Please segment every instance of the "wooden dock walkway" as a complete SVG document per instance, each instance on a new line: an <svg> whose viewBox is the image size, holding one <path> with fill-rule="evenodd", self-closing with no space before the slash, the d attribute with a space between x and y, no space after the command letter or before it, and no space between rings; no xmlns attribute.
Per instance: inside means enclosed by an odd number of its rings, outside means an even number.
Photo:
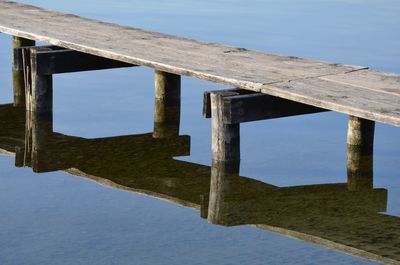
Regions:
<svg viewBox="0 0 400 265"><path fill-rule="evenodd" d="M28 5L0 0L0 31L21 38L40 41L89 54L137 65L147 66L157 70L177 75L190 76L235 87L254 91L325 109L336 111L361 118L400 126L400 76L368 70L367 67L346 65L308 60L290 56L282 56L222 45L197 41L94 20L72 15L51 11Z"/></svg>
<svg viewBox="0 0 400 265"><path fill-rule="evenodd" d="M63 170L113 187L145 194L198 209L212 223L227 225L253 224L262 229L273 231L363 257L391 264L399 264L399 218L380 214L386 208L387 190L373 188L372 180L374 121L400 126L400 75L373 71L365 67L314 61L291 56L283 56L183 38L99 21L4 0L0 0L0 32L13 35L14 106L0 106L0 154L16 154L16 166L31 166L37 172ZM239 176L240 144L239 124L244 122L320 112L328 109L350 115L347 145L348 184L338 184L282 188ZM145 66L155 69L156 93L154 123L154 132L150 134L91 140L54 133L52 129L52 74L129 66ZM213 163L211 167L175 160L172 155L187 155L190 149L189 137L179 135L180 108L180 76L189 76L234 87L235 89L207 92L204 101L204 116L212 118ZM54 46L35 46L35 41L41 41ZM321 207L320 200L326 204Z"/></svg>

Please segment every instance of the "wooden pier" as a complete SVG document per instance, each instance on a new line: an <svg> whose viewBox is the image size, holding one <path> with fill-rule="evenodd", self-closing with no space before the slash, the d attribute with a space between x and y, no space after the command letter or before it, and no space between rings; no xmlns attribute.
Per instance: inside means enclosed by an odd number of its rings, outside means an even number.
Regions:
<svg viewBox="0 0 400 265"><path fill-rule="evenodd" d="M355 239L351 246L344 246L344 239L336 239L334 231L345 237L350 228L361 232L365 228L352 222L356 217L350 213L367 204L373 210L368 215L374 226L385 223L398 229L398 220L376 213L386 208L373 203L385 201L386 192L372 189L374 122L381 122L400 127L400 75L369 70L368 67L338 64L279 55L193 40L99 21L4 0L0 0L0 31L13 36L12 65L14 93L14 106L9 114L28 111L23 135L13 138L14 142L0 143L7 154L15 152L17 166L29 166L38 172L78 169L72 172L110 183L118 182L118 187L157 195L162 198L173 198L182 203L200 208L203 216L213 223L232 225L247 223L265 229L276 231L307 240L309 234L312 238L307 241L327 240L334 243L334 248L360 256L392 264L399 264L398 252L385 244L381 249L363 245ZM150 187L152 182L127 180L106 180L110 176L103 176L108 168L94 169L73 160L49 159L54 153L51 145L59 139L69 146L58 146L57 151L74 145L85 146L89 140L68 137L54 133L52 128L53 90L52 75L62 73L144 65L155 70L155 100L154 129L151 134L115 139L99 140L102 149L107 149L114 141L126 143L142 142L163 153L168 159L167 167L174 171L178 168L200 172L195 184L177 180L162 180L180 189L181 194L165 194L168 185L161 191L152 191ZM306 191L316 194L306 198L310 201L331 196L344 203L346 209L341 217L333 216L332 220L345 217L346 225L328 232L321 227L316 230L312 227L318 224L306 220L293 230L289 219L301 218L297 211L282 221L280 216L270 215L282 206L282 201L296 194L295 198L305 199L298 191L306 188L297 188L290 191L269 185L256 183L239 176L240 146L240 123L314 113L324 111L336 111L349 115L347 146L348 183L344 186L318 189L312 187ZM212 119L212 169L182 162L171 162L173 154L188 154L188 137L179 136L181 76L189 76L234 87L233 89L205 92L203 115ZM227 200L236 186L240 186L247 182L249 193L239 195L234 201ZM264 199L255 204L259 209L254 210L251 189L264 190ZM258 213L240 216L238 210L247 207ZM285 207L307 210L291 200ZM322 217L313 212L310 219L323 222ZM45 42L47 46L35 46L36 41ZM368 220L361 219L359 223L369 225ZM323 211L316 205L312 205L317 212ZM237 216L237 220L229 220L228 216ZM375 240L372 235L368 234L367 239ZM87 150L89 156L97 154ZM167 145L168 152L163 151Z"/></svg>

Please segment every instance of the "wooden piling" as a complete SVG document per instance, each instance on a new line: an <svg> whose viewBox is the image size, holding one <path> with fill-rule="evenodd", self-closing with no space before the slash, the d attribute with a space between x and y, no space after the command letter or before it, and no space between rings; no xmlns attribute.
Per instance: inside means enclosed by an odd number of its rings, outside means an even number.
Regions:
<svg viewBox="0 0 400 265"><path fill-rule="evenodd" d="M210 96L211 101L212 131L212 161L240 161L240 124L228 124L224 123L224 117L225 111L223 101L224 96L228 96L232 94L232 92L213 92Z"/></svg>
<svg viewBox="0 0 400 265"><path fill-rule="evenodd" d="M375 122L373 121L367 120L353 116L349 116L347 142L347 164L348 186L348 190L364 190L373 188L373 150L374 134Z"/></svg>
<svg viewBox="0 0 400 265"><path fill-rule="evenodd" d="M13 83L14 105L16 107L24 107L25 105L25 91L24 74L22 70L17 67L17 65L21 62L16 62L17 58L14 56L12 56L12 67ZM17 37L13 36L12 41L12 45L13 51L17 48L29 46L33 46L35 45L35 41L19 37Z"/></svg>
<svg viewBox="0 0 400 265"><path fill-rule="evenodd" d="M47 113L51 113L53 106L53 86L52 75L48 75L38 74L38 68L41 67L40 64L48 63L45 61L38 61L37 58L38 49L34 48L31 48L30 51L31 78L31 92L29 106L30 104L29 110L33 112L42 114Z"/></svg>
<svg viewBox="0 0 400 265"><path fill-rule="evenodd" d="M180 99L181 91L181 76L173 74L156 70L155 73L155 101L154 122L154 126L153 137L158 138L164 138L171 137L179 135L180 117L180 107L181 103Z"/></svg>

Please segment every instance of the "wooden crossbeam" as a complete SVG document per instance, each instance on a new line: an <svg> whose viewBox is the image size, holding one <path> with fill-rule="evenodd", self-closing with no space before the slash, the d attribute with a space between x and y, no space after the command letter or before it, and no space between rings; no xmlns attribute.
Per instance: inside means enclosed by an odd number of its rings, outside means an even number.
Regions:
<svg viewBox="0 0 400 265"><path fill-rule="evenodd" d="M37 64L36 74L41 75L48 75L66 73L85 71L108 69L137 66L131 64L114 60L93 55L59 47L55 46L41 46L37 48L36 56ZM14 59L17 62L15 68L23 70L22 55L22 50L24 48L18 48L14 50Z"/></svg>
<svg viewBox="0 0 400 265"><path fill-rule="evenodd" d="M223 121L226 124L234 124L253 121L285 117L329 111L328 110L280 98L247 90L239 89L228 89L230 90L213 91L216 93L230 92L229 95L223 97L222 109ZM211 118L211 105L210 96L211 92L207 91L204 95L203 114L206 118Z"/></svg>
<svg viewBox="0 0 400 265"><path fill-rule="evenodd" d="M215 92L218 93L222 93L229 92L230 95L242 95L254 93L254 91L242 89L235 88L233 89L229 89L213 91L208 91L204 92L203 99L203 116L206 118L211 118L211 96L210 98L211 93Z"/></svg>

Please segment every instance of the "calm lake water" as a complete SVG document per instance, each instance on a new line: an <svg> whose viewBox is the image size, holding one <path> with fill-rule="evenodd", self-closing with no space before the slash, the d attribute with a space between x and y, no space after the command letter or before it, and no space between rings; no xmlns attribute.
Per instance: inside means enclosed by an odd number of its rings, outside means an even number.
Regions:
<svg viewBox="0 0 400 265"><path fill-rule="evenodd" d="M16 157L0 155L0 265L39 264L376 264L370 261L270 232L267 225L302 231L316 231L315 236L337 237L355 248L362 237L361 245L373 245L377 242L367 242L369 232L381 235L382 251L391 251L400 258L399 231L389 230L400 223L400 128L376 123L374 158L374 191L361 198L344 193L339 183L346 183L346 142L347 116L336 112L241 124L241 154L240 175L248 178L233 177L239 200L231 200L224 225L212 224L202 217L200 211L207 203L211 162L210 121L201 116L203 92L227 87L189 78L182 78L182 101L180 135L190 135L190 156L188 139L183 137L175 142L154 142L149 135L153 130L154 92L154 73L150 68L132 68L58 75L54 77L54 132L58 133L48 148L53 151L45 161L55 169L79 168L80 172L55 171L37 174L29 167L15 167ZM368 0L198 1L111 1L107 0L71 1L60 0L56 1L24 1L25 3L131 26L213 42L282 54L349 64L364 65L379 70L400 73L400 2L395 0L372 1ZM0 34L0 104L12 103L11 66L11 37ZM14 131L23 131L23 123L16 121L22 116L9 107L0 106L0 144L8 141ZM344 203L348 199L359 203L355 210ZM360 234L352 225L352 221L364 225ZM99 178L78 177L82 172ZM277 187L288 187L280 193L274 193ZM265 225L256 227L248 223Z"/></svg>

